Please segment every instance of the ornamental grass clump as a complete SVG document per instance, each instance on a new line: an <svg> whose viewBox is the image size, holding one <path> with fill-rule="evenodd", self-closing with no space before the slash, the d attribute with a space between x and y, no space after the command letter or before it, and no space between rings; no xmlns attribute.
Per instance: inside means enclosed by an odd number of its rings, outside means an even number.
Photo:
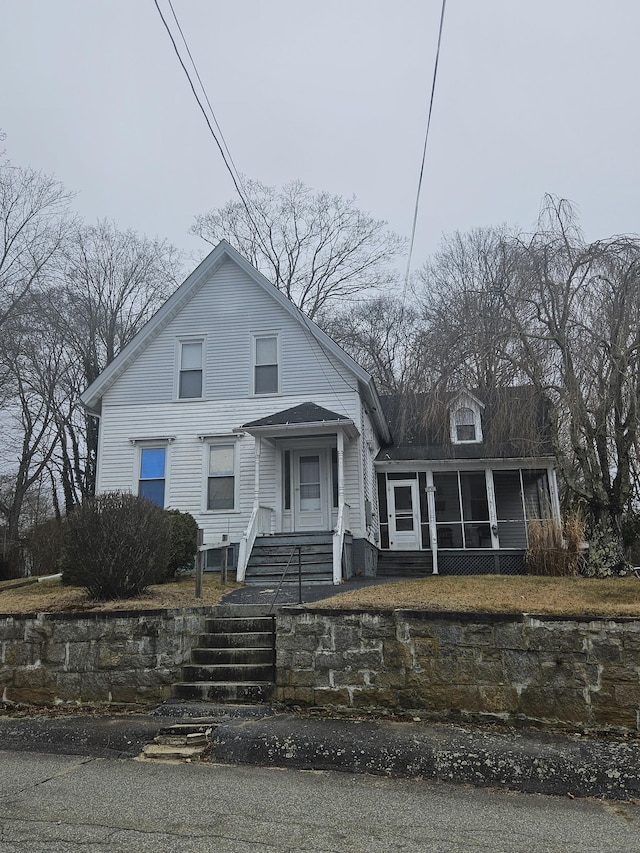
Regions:
<svg viewBox="0 0 640 853"><path fill-rule="evenodd" d="M549 518L539 519L531 519L528 524L529 546L525 559L528 574L543 576L574 576L578 574L583 557L584 537L584 524L578 514L574 513L569 515L563 520Z"/></svg>
<svg viewBox="0 0 640 853"><path fill-rule="evenodd" d="M71 513L65 521L62 563L63 583L84 587L93 598L100 600L110 600L141 595L151 585L167 580L171 543L171 522L167 513L149 500L127 493L112 492L103 494L87 501Z"/></svg>

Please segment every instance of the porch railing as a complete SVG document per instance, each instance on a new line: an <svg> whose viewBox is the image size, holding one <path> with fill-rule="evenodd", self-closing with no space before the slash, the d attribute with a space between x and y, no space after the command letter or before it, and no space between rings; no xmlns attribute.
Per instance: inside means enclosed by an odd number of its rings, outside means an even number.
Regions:
<svg viewBox="0 0 640 853"><path fill-rule="evenodd" d="M345 532L349 529L349 514L350 508L349 504L344 503L339 507L336 525L333 536L333 583L336 585L340 584L342 579L342 562Z"/></svg>
<svg viewBox="0 0 640 853"><path fill-rule="evenodd" d="M260 505L254 507L247 527L240 541L239 548L237 571L237 580L242 583L245 578L247 565L257 536L263 535L271 533L271 520L273 512L272 508Z"/></svg>

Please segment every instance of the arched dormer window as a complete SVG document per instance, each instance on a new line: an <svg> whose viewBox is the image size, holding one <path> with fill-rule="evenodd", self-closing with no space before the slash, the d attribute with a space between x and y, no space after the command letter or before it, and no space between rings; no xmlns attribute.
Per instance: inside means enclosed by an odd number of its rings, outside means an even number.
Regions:
<svg viewBox="0 0 640 853"><path fill-rule="evenodd" d="M450 424L451 440L453 444L479 443L483 441L481 417L481 410L485 407L479 400L467 392L461 392L452 403L450 410Z"/></svg>
<svg viewBox="0 0 640 853"><path fill-rule="evenodd" d="M472 409L464 407L457 410L454 415L455 430L457 442L473 442L477 441L476 432L476 421L475 414Z"/></svg>

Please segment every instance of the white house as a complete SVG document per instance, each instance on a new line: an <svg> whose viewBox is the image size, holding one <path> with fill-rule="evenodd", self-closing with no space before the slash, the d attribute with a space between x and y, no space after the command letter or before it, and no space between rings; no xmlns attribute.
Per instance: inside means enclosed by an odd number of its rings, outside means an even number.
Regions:
<svg viewBox="0 0 640 853"><path fill-rule="evenodd" d="M218 245L80 398L89 411L100 418L97 476L97 491L127 490L150 497L161 505L191 512L204 532L204 543L212 548L226 540L237 548L238 577L242 580L257 534L331 533L331 577L336 584L341 580L345 538L358 560L371 563L377 544L378 524L372 509L376 501L374 459L380 447L392 440L372 378L224 240Z"/></svg>
<svg viewBox="0 0 640 853"><path fill-rule="evenodd" d="M190 512L203 530L211 567L223 541L230 544L239 579L267 576L265 566L289 561L298 545L305 550L304 563L315 578L339 582L354 571L374 574L380 553L416 552L429 571L454 571L490 556L481 571L502 570L498 556L514 557L520 567L526 543L526 519L532 514L559 513L553 458L544 442L535 447L512 441L504 430L497 450L491 405L469 390L447 399L440 413L440 433L420 413L409 430L398 398L381 399L370 376L224 240L218 245L80 398L88 410L100 418L96 491L126 490L146 496L163 506Z"/></svg>

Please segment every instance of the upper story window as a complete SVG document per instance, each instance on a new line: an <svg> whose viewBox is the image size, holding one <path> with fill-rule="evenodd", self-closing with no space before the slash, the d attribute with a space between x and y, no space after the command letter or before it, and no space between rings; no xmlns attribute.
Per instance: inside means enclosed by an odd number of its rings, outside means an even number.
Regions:
<svg viewBox="0 0 640 853"><path fill-rule="evenodd" d="M279 350L278 334L262 334L253 336L253 391L254 395L271 394L278 394L280 389Z"/></svg>
<svg viewBox="0 0 640 853"><path fill-rule="evenodd" d="M167 446L158 446L154 447L141 447L140 452L140 464L138 488L139 496L144 497L163 507L165 502L166 462Z"/></svg>
<svg viewBox="0 0 640 853"><path fill-rule="evenodd" d="M461 408L456 411L454 415L456 438L457 442L463 442L468 441L473 442L477 441L476 432L476 421L475 414L471 408Z"/></svg>
<svg viewBox="0 0 640 853"><path fill-rule="evenodd" d="M203 351L204 347L202 339L197 341L180 341L179 346L179 362L178 399L195 399L203 397Z"/></svg>
<svg viewBox="0 0 640 853"><path fill-rule="evenodd" d="M461 392L452 402L450 410L450 426L451 440L453 444L478 443L483 442L481 413L484 406L477 398L466 392Z"/></svg>

